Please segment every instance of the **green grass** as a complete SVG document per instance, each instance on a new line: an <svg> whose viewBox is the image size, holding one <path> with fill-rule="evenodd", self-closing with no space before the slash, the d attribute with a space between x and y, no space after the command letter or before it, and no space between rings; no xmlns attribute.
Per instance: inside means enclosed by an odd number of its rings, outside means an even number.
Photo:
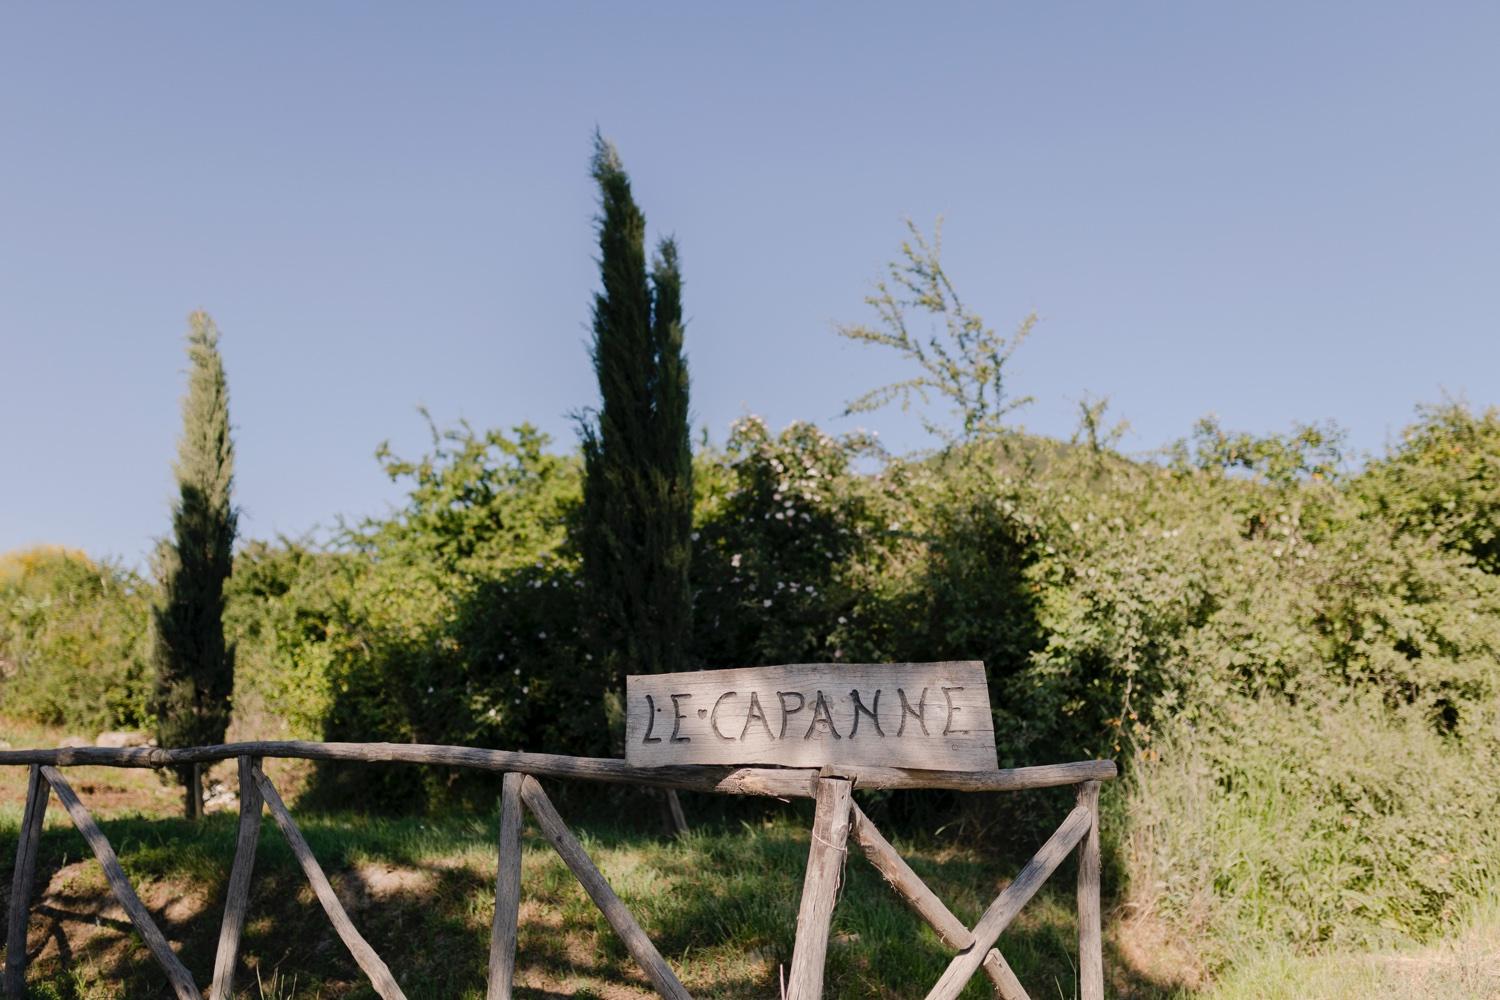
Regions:
<svg viewBox="0 0 1500 1000"><path fill-rule="evenodd" d="M689 837L670 841L654 834L657 804L643 793L557 788L559 806L600 868L695 996L710 998L774 998L779 966L790 961L810 817L807 804L712 813L716 800L688 799L697 821ZM427 818L293 810L307 840L349 906L354 921L388 963L412 1000L482 998L493 898L496 818L492 811ZM1312 1000L1500 998L1500 902L1491 897L1439 941L1298 949L1269 937L1248 945L1208 982L1196 960L1215 943L1173 941L1163 925L1109 916L1105 925L1109 996L1138 1000ZM148 773L77 767L68 774L87 804L99 804L100 823L141 895L200 983L209 977L235 832L233 813L213 814L200 824L128 809L128 802L154 803L156 777ZM41 845L39 892L32 909L33 996L50 1000L134 1000L167 996L164 980L110 898L100 870L54 800ZM626 998L654 996L611 930L543 839L528 825L524 837L518 997ZM260 1000L338 1000L373 996L316 903L277 828L265 819L244 943L239 996ZM856 851L850 854L833 924L825 996L835 1000L922 996L943 971L950 954L903 906ZM1001 939L1001 948L1035 1000L1068 1000L1076 996L1072 868L1066 864ZM905 858L962 919L972 923L1017 866L972 840L934 831L893 840ZM5 769L0 787L0 893L8 893L20 808L15 769ZM964 996L991 996L980 978Z"/></svg>
<svg viewBox="0 0 1500 1000"><path fill-rule="evenodd" d="M808 838L805 808L789 807L786 813L752 821L723 819L703 823L683 840L665 840L620 821L591 820L576 827L587 850L695 996L763 998L777 994L777 967L790 960ZM422 819L298 813L300 825L314 852L345 897L354 899L353 918L413 998L482 998L493 897L495 818L491 815ZM162 978L117 911L101 910L108 888L64 816L53 808L40 850L41 884L52 889L33 911L33 949L45 927L49 941L32 969L37 996L84 999L164 997ZM565 996L628 997L653 995L614 934L543 839L528 826L524 842L518 996L535 998ZM191 970L207 980L234 838L234 816L222 813L196 825L177 819L129 815L100 820L130 877ZM242 994L278 998L373 996L329 926L274 824L263 825L243 954L251 971L241 975ZM832 998L907 997L924 994L952 957L931 931L920 925L860 857L851 855L833 925L825 996ZM1065 868L1002 940L1006 956L1035 997L1073 997L1074 944L1070 871ZM964 920L973 921L1014 870L981 853L935 839L913 842L896 840L915 868ZM8 887L19 807L0 809L0 880ZM654 817L655 804L643 795L635 810ZM980 980L964 996L990 996ZM68 943L66 960L58 955L58 940Z"/></svg>
<svg viewBox="0 0 1500 1000"><path fill-rule="evenodd" d="M1259 954L1237 964L1207 996L1206 1000L1395 1000L1489 1000L1500 997L1500 896L1479 905L1462 932L1433 946L1409 946L1382 952L1346 952L1310 957L1282 950Z"/></svg>

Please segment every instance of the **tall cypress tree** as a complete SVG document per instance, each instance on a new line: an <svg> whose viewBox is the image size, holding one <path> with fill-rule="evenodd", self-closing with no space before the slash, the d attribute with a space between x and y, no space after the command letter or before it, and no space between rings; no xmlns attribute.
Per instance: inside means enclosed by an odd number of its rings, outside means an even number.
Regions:
<svg viewBox="0 0 1500 1000"><path fill-rule="evenodd" d="M183 427L175 469L179 492L172 515L173 537L161 545L157 560L163 593L154 614L156 680L154 698L158 740L164 748L222 743L229 719L234 667L234 647L226 642L222 622L225 582L232 571L232 550L238 515L232 504L233 458L226 379L218 347L219 333L211 318L200 310L190 315L187 345L190 366L188 391L182 402ZM186 790L186 812L193 819L201 812L201 781L190 767L179 773Z"/></svg>
<svg viewBox="0 0 1500 1000"><path fill-rule="evenodd" d="M602 401L594 422L584 421L582 431L585 474L580 541L591 612L591 632L611 690L619 691L624 674L665 672L683 669L691 626L690 560L691 556L692 464L689 431L689 378L683 351L682 288L677 249L671 239L662 240L648 273L645 250L645 219L632 198L630 181L613 146L597 134L592 171L600 190L601 208L598 225L602 287L594 300L592 354Z"/></svg>

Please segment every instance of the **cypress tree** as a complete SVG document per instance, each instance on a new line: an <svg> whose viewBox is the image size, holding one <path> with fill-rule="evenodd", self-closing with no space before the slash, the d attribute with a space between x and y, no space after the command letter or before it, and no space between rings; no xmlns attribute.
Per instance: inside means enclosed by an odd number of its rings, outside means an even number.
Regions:
<svg viewBox="0 0 1500 1000"><path fill-rule="evenodd" d="M581 549L591 613L591 633L610 691L619 691L625 673L669 672L684 668L691 627L690 560L691 556L692 460L689 434L689 378L683 351L682 287L677 248L671 239L661 241L648 273L645 250L645 219L632 197L630 181L612 144L596 135L592 172L600 190L601 208L598 224L602 289L594 297L591 353L602 402L595 421L582 422L585 475L581 522Z"/></svg>
<svg viewBox="0 0 1500 1000"><path fill-rule="evenodd" d="M158 573L162 584L160 602L154 611L155 711L159 744L167 748L222 743L229 719L234 667L234 647L226 642L223 627L224 585L232 570L232 551L238 516L232 504L233 458L226 379L218 347L219 333L211 318L200 310L190 315L187 345L190 366L188 391L182 402L183 427L175 470L179 493L172 512L172 540L163 542L158 551ZM195 819L201 811L201 782L195 769L185 768L178 774L186 789L186 815Z"/></svg>

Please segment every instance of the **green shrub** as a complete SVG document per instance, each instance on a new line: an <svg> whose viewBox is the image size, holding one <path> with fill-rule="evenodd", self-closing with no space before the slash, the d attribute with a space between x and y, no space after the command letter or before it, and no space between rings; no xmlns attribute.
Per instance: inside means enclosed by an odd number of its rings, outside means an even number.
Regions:
<svg viewBox="0 0 1500 1000"><path fill-rule="evenodd" d="M151 686L148 632L151 587L137 575L117 565L95 563L83 554L55 548L37 548L0 555L0 713L74 729L87 738L104 729L150 729L149 698Z"/></svg>
<svg viewBox="0 0 1500 1000"><path fill-rule="evenodd" d="M1478 414L1462 404L1452 403L1420 409L1418 421L1404 430L1399 446L1385 459L1372 463L1354 486L1381 515L1394 521L1403 532L1431 539L1446 549L1469 556L1488 573L1500 573L1500 409L1490 408Z"/></svg>

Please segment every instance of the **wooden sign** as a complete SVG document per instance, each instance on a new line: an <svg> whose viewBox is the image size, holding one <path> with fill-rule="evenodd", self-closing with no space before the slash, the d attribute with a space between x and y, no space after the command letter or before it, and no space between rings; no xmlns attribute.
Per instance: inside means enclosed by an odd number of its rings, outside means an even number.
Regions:
<svg viewBox="0 0 1500 1000"><path fill-rule="evenodd" d="M916 664L807 664L633 676L627 678L626 760L630 765L647 767L689 764L764 764L806 767L830 765L881 766L936 770L987 771L996 768L996 751L984 666L979 661Z"/></svg>

